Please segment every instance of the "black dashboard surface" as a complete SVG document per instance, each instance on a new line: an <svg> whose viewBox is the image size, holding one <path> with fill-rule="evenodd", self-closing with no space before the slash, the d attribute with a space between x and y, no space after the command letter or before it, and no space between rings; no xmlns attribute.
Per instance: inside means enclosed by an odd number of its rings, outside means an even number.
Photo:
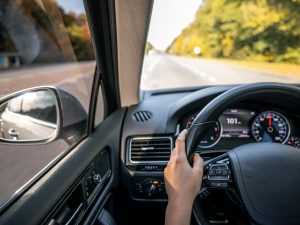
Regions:
<svg viewBox="0 0 300 225"><path fill-rule="evenodd" d="M127 139L130 137L139 136L175 135L178 122L182 117L192 110L203 107L211 100L218 95L235 86L217 86L215 87L209 87L200 89L179 89L172 91L167 91L149 92L139 104L129 107L124 123L122 141L122 149L124 154ZM134 114L143 111L147 111L151 113L152 117L148 120L143 122L139 122L135 120Z"/></svg>
<svg viewBox="0 0 300 225"><path fill-rule="evenodd" d="M195 89L181 89L170 91L151 92L147 94L145 99L140 104L132 106L128 109L124 123L122 141L122 160L125 162L126 143L129 137L144 136L175 136L178 132L186 127L187 119L202 109L211 99L236 86L217 86L213 87L207 87L199 90ZM242 102L232 107L231 109L240 109L249 110L249 113L254 113L253 117L249 118L249 124L246 126L250 126L255 116L265 111L273 111L278 112L285 116L289 122L293 135L299 136L299 132L296 128L295 125L299 123L298 112L298 107L288 99L284 99L279 96L265 96L265 98L253 99L246 102ZM151 112L152 116L149 120L142 122L135 121L134 113L142 111L147 111ZM251 132L248 135L241 144L254 141ZM217 145L214 148L225 148ZM234 147L234 145L228 147Z"/></svg>

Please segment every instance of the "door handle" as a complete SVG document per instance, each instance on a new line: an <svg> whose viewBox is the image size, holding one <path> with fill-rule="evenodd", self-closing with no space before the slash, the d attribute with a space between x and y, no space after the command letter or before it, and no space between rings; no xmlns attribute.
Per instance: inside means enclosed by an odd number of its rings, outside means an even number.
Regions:
<svg viewBox="0 0 300 225"><path fill-rule="evenodd" d="M17 140L19 135L19 131L18 133L17 130L13 128L12 128L8 130L8 134L12 137L13 137L14 140Z"/></svg>

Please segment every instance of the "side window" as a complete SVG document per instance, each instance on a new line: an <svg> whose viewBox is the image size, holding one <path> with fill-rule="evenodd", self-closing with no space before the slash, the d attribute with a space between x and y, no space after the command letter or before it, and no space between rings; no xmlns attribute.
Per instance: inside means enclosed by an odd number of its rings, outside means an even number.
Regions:
<svg viewBox="0 0 300 225"><path fill-rule="evenodd" d="M39 86L50 86L58 89L69 101L69 105L64 110L63 127L72 138L62 137L42 145L35 145L30 143L22 144L7 144L0 143L0 178L1 182L0 189L0 207L7 201L25 184L34 177L54 159L65 151L71 149L73 145L78 143L87 133L87 120L94 74L96 65L89 26L84 7L83 0L0 0L0 98L18 91ZM0 137L12 137L11 140L21 140L21 136L28 140L31 136L38 137L42 135L46 136L53 131L57 117L55 105L49 100L51 96L40 96L36 98L33 93L18 98L3 106L4 110L0 115ZM18 113L25 116L16 118L14 114L9 112ZM32 101L39 98L39 101Z"/></svg>

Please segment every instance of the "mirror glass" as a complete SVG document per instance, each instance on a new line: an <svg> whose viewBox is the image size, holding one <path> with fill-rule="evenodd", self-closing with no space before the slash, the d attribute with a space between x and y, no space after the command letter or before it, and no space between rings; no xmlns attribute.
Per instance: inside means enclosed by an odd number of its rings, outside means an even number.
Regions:
<svg viewBox="0 0 300 225"><path fill-rule="evenodd" d="M58 123L57 106L56 96L54 94L51 90L40 90L36 91L33 91L20 94L8 100L3 102L0 106L0 138L4 140L11 141L35 141L46 140L52 138L57 132Z"/></svg>

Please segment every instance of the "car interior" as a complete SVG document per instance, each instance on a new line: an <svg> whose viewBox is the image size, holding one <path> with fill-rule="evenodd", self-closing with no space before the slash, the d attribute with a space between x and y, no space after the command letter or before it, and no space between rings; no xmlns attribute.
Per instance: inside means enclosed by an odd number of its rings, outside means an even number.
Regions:
<svg viewBox="0 0 300 225"><path fill-rule="evenodd" d="M11 164L18 164L19 172L15 173L6 170L5 178L1 184L3 188L0 209L0 225L30 224L59 225L83 224L102 225L140 225L144 224L163 225L168 198L165 186L164 172L180 131L188 129L186 148L188 158L197 152L204 160L204 174L201 188L193 206L191 225L227 224L240 225L252 224L263 225L300 225L300 167L300 113L300 87L298 83L253 82L249 84L232 84L179 87L141 91L140 86L145 50L154 0L83 0L84 6L91 32L96 63L90 90L89 106L86 111L77 98L58 87L50 85L42 85L24 89L1 98L0 103L1 124L6 117L10 124L23 124L19 130L1 128L1 150L7 154L19 154ZM27 178L25 170L34 160L43 168ZM29 93L34 100L30 109L20 103ZM47 160L39 160L46 148L50 154ZM27 162L26 157L31 151L34 156ZM24 173L24 179L16 178L19 173ZM42 116L51 114L51 119ZM16 191L13 185L20 187Z"/></svg>

